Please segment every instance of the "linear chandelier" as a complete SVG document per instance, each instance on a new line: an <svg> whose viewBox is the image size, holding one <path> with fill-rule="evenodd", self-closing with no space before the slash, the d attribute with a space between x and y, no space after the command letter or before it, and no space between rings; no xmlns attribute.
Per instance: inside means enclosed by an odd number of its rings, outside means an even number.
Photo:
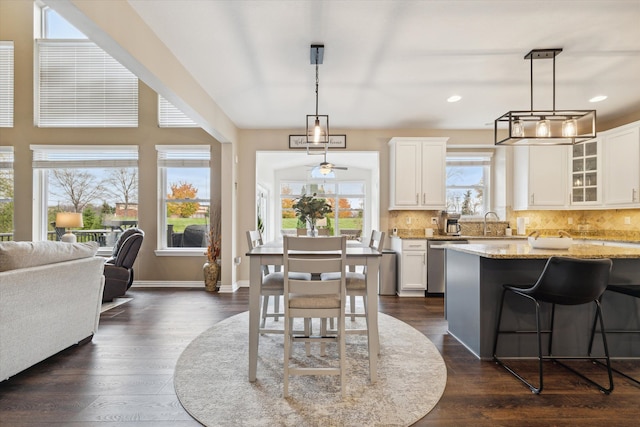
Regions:
<svg viewBox="0 0 640 427"><path fill-rule="evenodd" d="M310 63L315 65L316 74L315 85L315 114L306 116L306 126L307 148L307 152L313 149L327 149L329 141L329 119L328 115L319 115L318 110L319 76L318 65L323 63L324 45L320 44L312 44L310 52Z"/></svg>
<svg viewBox="0 0 640 427"><path fill-rule="evenodd" d="M550 49L533 49L523 59L530 59L531 67L530 93L531 99L531 106L529 111L509 111L494 121L494 145L568 145L577 144L592 139L596 137L596 110L556 110L555 103L555 57L562 51L561 47ZM533 59L553 59L553 103L552 110L533 110ZM505 130L508 134L504 135Z"/></svg>

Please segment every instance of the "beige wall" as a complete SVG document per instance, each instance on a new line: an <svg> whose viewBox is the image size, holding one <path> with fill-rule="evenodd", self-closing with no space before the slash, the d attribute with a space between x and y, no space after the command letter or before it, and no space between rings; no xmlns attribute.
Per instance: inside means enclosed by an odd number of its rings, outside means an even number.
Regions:
<svg viewBox="0 0 640 427"><path fill-rule="evenodd" d="M151 281L202 281L202 266L205 259L204 255L188 257L156 257L155 253L157 238L157 177L155 144L209 144L212 148L212 203L220 203L220 163L221 151L220 144L212 137L201 129L162 129L157 126L157 94L141 81L139 87L139 128L113 129L69 129L37 128L33 124L33 3L29 1L1 0L0 5L0 40L14 40L15 52L15 116L13 128L0 128L0 145L14 147L15 159L15 240L32 240L32 195L31 144L73 145L96 144L139 145L139 225L145 232L145 239L135 267L136 280Z"/></svg>

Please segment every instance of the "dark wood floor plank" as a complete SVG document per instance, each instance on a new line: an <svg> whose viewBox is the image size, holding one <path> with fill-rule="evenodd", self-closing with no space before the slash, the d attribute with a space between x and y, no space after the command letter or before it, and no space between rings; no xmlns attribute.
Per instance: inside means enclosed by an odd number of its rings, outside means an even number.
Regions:
<svg viewBox="0 0 640 427"><path fill-rule="evenodd" d="M180 405L173 389L173 369L180 354L193 339L219 321L248 309L248 290L244 288L233 294L212 294L200 289L134 289L127 292L134 300L102 314L99 330L92 342L66 350L0 384L0 426L23 427L66 426L107 427L118 426L189 427L198 425ZM448 334L442 297L404 298L384 296L379 298L380 311L406 322L431 339L442 354L448 369L447 386L443 396L432 412L414 425L419 426L586 426L636 426L640 417L640 387L616 375L613 395L605 395L560 367L545 363L545 391L540 395L535 395L502 368L491 362L480 361ZM640 377L640 361L621 361L617 364L633 375ZM605 375L601 368L587 364L581 365L588 374ZM524 369L535 377L536 366L529 363Z"/></svg>

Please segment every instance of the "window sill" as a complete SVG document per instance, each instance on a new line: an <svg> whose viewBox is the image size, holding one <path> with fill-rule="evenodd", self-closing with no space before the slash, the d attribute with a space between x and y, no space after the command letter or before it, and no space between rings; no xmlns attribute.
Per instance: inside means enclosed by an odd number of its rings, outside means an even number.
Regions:
<svg viewBox="0 0 640 427"><path fill-rule="evenodd" d="M158 249L154 251L155 255L160 257L164 256L191 257L197 256L202 257L206 256L205 252L207 248L197 248L181 249L172 248L168 249Z"/></svg>

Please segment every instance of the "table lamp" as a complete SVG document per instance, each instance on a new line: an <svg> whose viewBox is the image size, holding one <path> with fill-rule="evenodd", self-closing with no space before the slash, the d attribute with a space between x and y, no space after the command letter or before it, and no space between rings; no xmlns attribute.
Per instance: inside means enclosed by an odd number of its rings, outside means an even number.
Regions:
<svg viewBox="0 0 640 427"><path fill-rule="evenodd" d="M76 236L71 232L70 228L76 228L83 227L83 220L82 213L66 212L58 212L56 215L55 228L66 228L67 230L65 234L61 237L61 241L68 243L75 243L77 240Z"/></svg>

